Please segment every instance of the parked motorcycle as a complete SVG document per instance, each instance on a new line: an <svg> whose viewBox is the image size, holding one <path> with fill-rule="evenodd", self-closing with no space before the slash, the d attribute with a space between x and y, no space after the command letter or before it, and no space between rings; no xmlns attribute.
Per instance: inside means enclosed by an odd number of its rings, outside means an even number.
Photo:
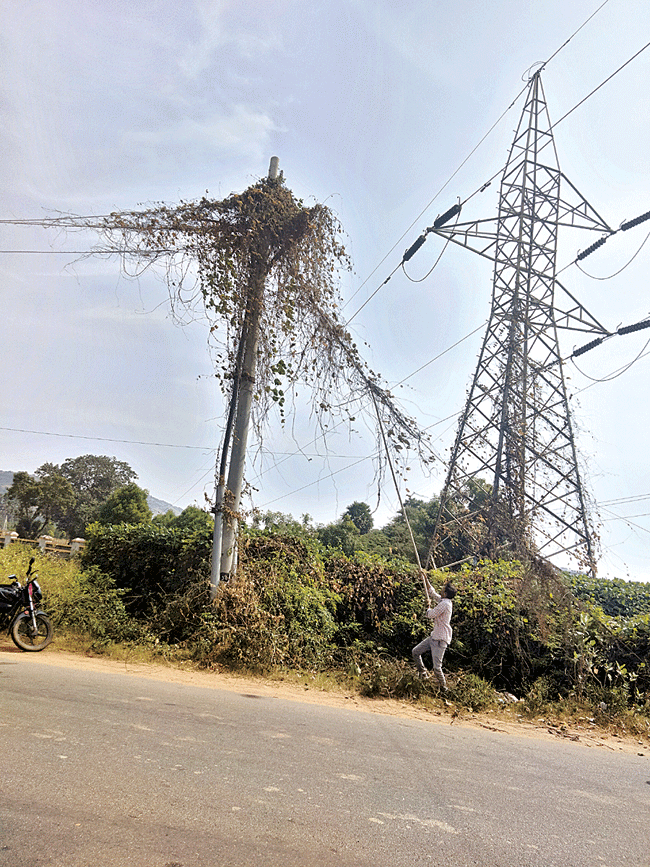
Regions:
<svg viewBox="0 0 650 867"><path fill-rule="evenodd" d="M0 586L0 626L8 626L8 632L16 646L22 650L31 652L40 651L49 645L53 637L53 628L45 612L36 608L42 599L42 593L36 573L32 574L32 568L35 558L31 558L26 575L26 583L22 586L15 575L8 576L12 583Z"/></svg>

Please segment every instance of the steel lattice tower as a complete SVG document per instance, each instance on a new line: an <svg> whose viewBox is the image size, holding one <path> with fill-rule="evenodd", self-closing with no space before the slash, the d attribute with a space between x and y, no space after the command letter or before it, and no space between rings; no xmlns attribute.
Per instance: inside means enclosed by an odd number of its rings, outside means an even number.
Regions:
<svg viewBox="0 0 650 867"><path fill-rule="evenodd" d="M580 474L558 340L558 329L562 328L603 335L609 334L556 279L557 231L564 226L610 233L614 232L561 173L540 77L538 72L531 79L519 125L501 178L498 218L444 226L460 208L451 209L428 230L494 261L492 301L489 321L453 447L429 559L439 559L445 543L463 528L478 556L497 556L507 549L518 555L549 557L570 553L581 565L594 570L594 547ZM563 311L557 307L555 297L558 287L569 301ZM486 489L471 483L479 478L489 483ZM566 182L567 198L561 194L561 181Z"/></svg>

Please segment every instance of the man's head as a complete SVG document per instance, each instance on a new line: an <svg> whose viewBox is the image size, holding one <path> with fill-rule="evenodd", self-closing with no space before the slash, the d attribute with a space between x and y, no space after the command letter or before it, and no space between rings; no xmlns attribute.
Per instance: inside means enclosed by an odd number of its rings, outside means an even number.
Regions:
<svg viewBox="0 0 650 867"><path fill-rule="evenodd" d="M442 596L451 600L455 597L457 590L449 582L444 585L443 590Z"/></svg>

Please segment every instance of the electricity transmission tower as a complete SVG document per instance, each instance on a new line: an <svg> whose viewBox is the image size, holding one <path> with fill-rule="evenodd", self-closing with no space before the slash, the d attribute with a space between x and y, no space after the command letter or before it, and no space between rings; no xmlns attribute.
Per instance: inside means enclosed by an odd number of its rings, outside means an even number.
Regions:
<svg viewBox="0 0 650 867"><path fill-rule="evenodd" d="M489 321L451 454L429 558L434 563L447 540L462 531L470 536L477 556L495 557L507 550L518 556L555 557L568 554L593 573L595 563L593 538L580 474L558 339L558 328L602 335L610 334L559 282L555 274L558 232L562 226L597 231L608 237L614 232L561 172L539 72L531 78L524 107L500 182L499 208L497 218L450 224L452 218L461 212L457 204L427 230L494 261L492 300ZM471 481L481 479L488 483L477 514L477 486ZM562 293L562 307L555 301L558 288ZM601 237L585 254L602 243Z"/></svg>

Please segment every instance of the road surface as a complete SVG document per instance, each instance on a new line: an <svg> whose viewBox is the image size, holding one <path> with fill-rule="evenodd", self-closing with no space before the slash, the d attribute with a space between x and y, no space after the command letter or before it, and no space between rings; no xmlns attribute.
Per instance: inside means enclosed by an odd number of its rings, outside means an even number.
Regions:
<svg viewBox="0 0 650 867"><path fill-rule="evenodd" d="M506 735L452 725L283 700L253 691L240 693L41 663L29 654L0 652L0 743L4 760L0 796L0 866L5 867L324 867L470 867L650 867L650 757L588 748L581 745Z"/></svg>

